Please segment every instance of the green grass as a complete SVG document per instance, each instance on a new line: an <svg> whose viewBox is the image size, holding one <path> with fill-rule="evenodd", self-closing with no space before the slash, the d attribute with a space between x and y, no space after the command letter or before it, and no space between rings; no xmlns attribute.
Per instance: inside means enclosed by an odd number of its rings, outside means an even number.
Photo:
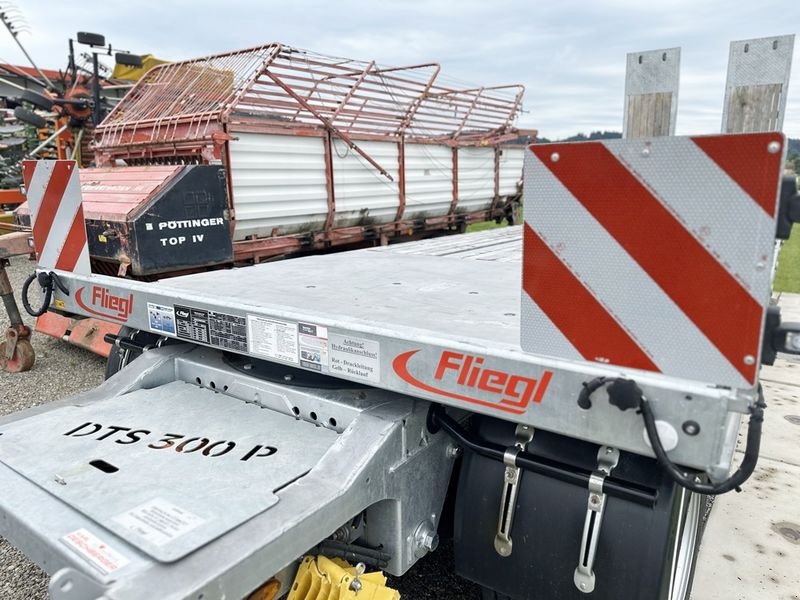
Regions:
<svg viewBox="0 0 800 600"><path fill-rule="evenodd" d="M795 231L788 241L783 244L779 257L778 267L774 282L773 288L775 292L792 292L796 293L800 292L800 231Z"/></svg>
<svg viewBox="0 0 800 600"><path fill-rule="evenodd" d="M493 221L488 221L486 222L475 223L467 227L467 232L474 232L488 230L503 227L505 227L508 222L504 221L500 224L498 224Z"/></svg>

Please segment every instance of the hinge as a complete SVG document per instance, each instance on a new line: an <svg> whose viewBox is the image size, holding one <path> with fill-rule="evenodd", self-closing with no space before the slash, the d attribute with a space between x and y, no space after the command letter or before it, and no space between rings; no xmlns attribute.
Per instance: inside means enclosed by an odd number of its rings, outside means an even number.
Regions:
<svg viewBox="0 0 800 600"><path fill-rule="evenodd" d="M603 485L605 478L609 476L618 463L620 454L619 450L603 445L598 452L598 467L590 477L588 488L589 492L587 511L582 537L578 567L574 571L574 582L579 591L586 593L592 592L595 587L595 577L593 569L607 496L603 491Z"/></svg>
<svg viewBox="0 0 800 600"><path fill-rule="evenodd" d="M518 454L526 450L528 444L532 441L534 434L533 426L519 424L516 428L515 435L515 445L508 448L504 454L504 462L505 468L504 472L503 493L501 499L497 531L494 542L494 546L498 554L504 557L510 556L512 551L512 541L510 533L513 521L520 480L522 474L521 470L515 463Z"/></svg>

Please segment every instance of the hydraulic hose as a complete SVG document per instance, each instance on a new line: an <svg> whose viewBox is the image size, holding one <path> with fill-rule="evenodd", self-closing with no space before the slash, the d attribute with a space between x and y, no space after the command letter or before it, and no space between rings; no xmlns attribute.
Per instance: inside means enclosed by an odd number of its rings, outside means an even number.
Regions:
<svg viewBox="0 0 800 600"><path fill-rule="evenodd" d="M38 317L44 314L48 309L52 299L52 295L55 287L65 294L69 294L68 290L58 276L54 271L47 272L42 271L40 272L31 274L25 281L22 288L21 299L26 312L33 317ZM44 295L42 304L38 309L34 310L31 305L28 297L30 285L36 279Z"/></svg>

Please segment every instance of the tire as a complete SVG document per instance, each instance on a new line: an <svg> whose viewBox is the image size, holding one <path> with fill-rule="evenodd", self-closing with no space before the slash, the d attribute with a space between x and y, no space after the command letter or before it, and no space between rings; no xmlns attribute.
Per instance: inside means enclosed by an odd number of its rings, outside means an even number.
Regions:
<svg viewBox="0 0 800 600"><path fill-rule="evenodd" d="M54 103L52 99L44 95L31 90L25 90L19 96L20 100L28 103L39 109L46 111L50 111L53 109Z"/></svg>
<svg viewBox="0 0 800 600"><path fill-rule="evenodd" d="M123 349L114 347L108 357L105 372L105 379L108 379L121 370L142 354L139 350ZM120 337L126 337L146 345L166 345L173 342L171 339L157 336L157 335L139 330L135 330L127 327L122 327L117 335Z"/></svg>
<svg viewBox="0 0 800 600"><path fill-rule="evenodd" d="M47 122L44 118L37 114L20 106L19 106L14 109L14 116L20 121L37 128L38 129L42 129L47 127Z"/></svg>

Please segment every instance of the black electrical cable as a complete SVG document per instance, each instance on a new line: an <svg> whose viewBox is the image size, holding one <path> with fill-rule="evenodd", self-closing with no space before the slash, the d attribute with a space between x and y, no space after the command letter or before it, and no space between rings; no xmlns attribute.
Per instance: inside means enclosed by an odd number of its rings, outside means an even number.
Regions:
<svg viewBox="0 0 800 600"><path fill-rule="evenodd" d="M744 457L737 471L724 481L717 483L703 483L695 480L696 476L687 474L671 461L659 438L655 417L650 403L636 383L626 379L617 379L597 378L585 384L578 397L578 404L583 408L591 408L590 395L606 383L611 382L615 387L613 400L610 387L609 396L613 403L621 407L638 408L643 417L648 439L659 464L675 482L690 491L706 495L718 495L734 490L741 491L740 486L752 475L759 457L762 426L766 404L760 386L758 392L758 400L750 409L750 415L747 440Z"/></svg>
<svg viewBox="0 0 800 600"><path fill-rule="evenodd" d="M759 388L759 398L755 405L751 406L746 446L743 460L736 472L724 481L715 484L698 482L681 471L669 458L661 443L658 433L654 415L649 402L646 398L642 397L640 407L648 437L659 464L676 483L693 492L708 495L718 495L734 490L741 492L740 486L752 475L759 457L762 426L766 405L761 389Z"/></svg>
<svg viewBox="0 0 800 600"><path fill-rule="evenodd" d="M55 272L52 271L48 272L42 271L40 272L31 274L24 282L21 293L23 306L28 314L34 317L38 317L44 314L49 308L55 286L65 294L69 294L68 290ZM35 279L44 293L44 298L41 307L35 311L29 301L28 295L30 286Z"/></svg>

